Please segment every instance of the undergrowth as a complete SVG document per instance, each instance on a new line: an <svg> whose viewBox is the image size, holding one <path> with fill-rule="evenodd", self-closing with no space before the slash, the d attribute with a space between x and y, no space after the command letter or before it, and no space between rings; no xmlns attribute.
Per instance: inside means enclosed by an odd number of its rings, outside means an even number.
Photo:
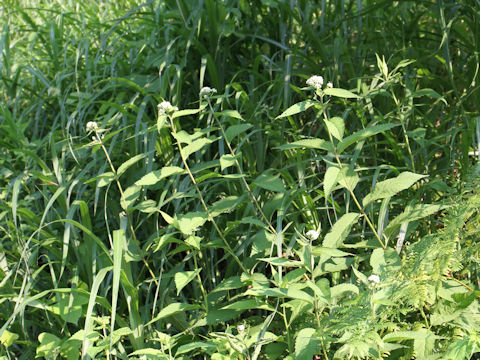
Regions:
<svg viewBox="0 0 480 360"><path fill-rule="evenodd" d="M0 282L0 359L415 359L471 359L480 351L479 266L479 128L477 79L480 7L476 1L381 1L179 1L55 2L7 0L0 3L0 145Z"/></svg>

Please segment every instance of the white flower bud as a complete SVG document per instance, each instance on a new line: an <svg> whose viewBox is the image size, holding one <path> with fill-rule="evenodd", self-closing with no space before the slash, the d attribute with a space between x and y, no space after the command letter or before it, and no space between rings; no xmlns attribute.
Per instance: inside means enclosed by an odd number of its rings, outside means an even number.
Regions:
<svg viewBox="0 0 480 360"><path fill-rule="evenodd" d="M380 279L378 275L374 274L373 274L369 276L367 280L369 281L371 286L375 286L376 284L380 283Z"/></svg>
<svg viewBox="0 0 480 360"><path fill-rule="evenodd" d="M306 84L313 87L317 90L321 89L324 82L324 80L322 76L314 75L315 76L311 76L306 82Z"/></svg>
<svg viewBox="0 0 480 360"><path fill-rule="evenodd" d="M207 98L211 96L216 93L217 93L217 90L214 88L207 87L203 87L200 91L199 95L200 95L201 98Z"/></svg>
<svg viewBox="0 0 480 360"><path fill-rule="evenodd" d="M158 108L159 116L169 114L173 112L178 110L178 108L171 105L171 103L167 101L164 101L159 104L158 103Z"/></svg>
<svg viewBox="0 0 480 360"><path fill-rule="evenodd" d="M332 82L328 82L327 85L328 88L333 88L333 86Z"/></svg>
<svg viewBox="0 0 480 360"><path fill-rule="evenodd" d="M240 326L239 324L237 328L239 333L242 333L245 329L245 327L242 323Z"/></svg>
<svg viewBox="0 0 480 360"><path fill-rule="evenodd" d="M313 240L314 240L318 239L319 235L319 233L317 231L313 230L309 230L306 234L306 236Z"/></svg>
<svg viewBox="0 0 480 360"><path fill-rule="evenodd" d="M89 133L98 130L98 128L99 128L97 123L93 121L91 121L86 124L86 132Z"/></svg>

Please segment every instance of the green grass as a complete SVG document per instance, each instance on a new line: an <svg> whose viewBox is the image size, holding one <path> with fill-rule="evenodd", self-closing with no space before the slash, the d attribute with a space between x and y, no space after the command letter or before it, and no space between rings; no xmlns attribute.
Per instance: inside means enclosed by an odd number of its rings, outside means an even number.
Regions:
<svg viewBox="0 0 480 360"><path fill-rule="evenodd" d="M4 1L0 3L0 322L0 359L313 359L413 359L471 359L480 351L479 328L478 166L471 152L478 149L478 60L480 7L476 1L391 1L379 0L307 1L150 1L82 2ZM305 84L312 75L322 75L326 84L317 92ZM180 110L160 114L157 105L166 100ZM198 94L205 85L217 89L217 93L205 98ZM319 233L317 240L306 235L311 229ZM379 275L380 283L374 285L369 275ZM93 121L99 128L85 129Z"/></svg>

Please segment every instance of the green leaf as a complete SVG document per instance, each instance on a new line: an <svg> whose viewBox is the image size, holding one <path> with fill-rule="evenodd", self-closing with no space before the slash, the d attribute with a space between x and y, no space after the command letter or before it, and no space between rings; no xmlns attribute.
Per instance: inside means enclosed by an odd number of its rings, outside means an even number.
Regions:
<svg viewBox="0 0 480 360"><path fill-rule="evenodd" d="M359 141L388 130L394 127L399 126L398 124L383 124L379 125L373 126L359 131L347 137L340 142L337 147L337 153L340 154L348 147L353 144Z"/></svg>
<svg viewBox="0 0 480 360"><path fill-rule="evenodd" d="M424 218L433 214L449 207L450 206L445 205L427 204L417 204L416 206L410 207L406 210L397 216L391 221L389 223L384 232L387 237L390 237L403 223L415 221Z"/></svg>
<svg viewBox="0 0 480 360"><path fill-rule="evenodd" d="M272 311L274 311L274 307L273 307L266 302L259 301L256 299L250 299L246 300L241 300L225 306L220 309L225 310L241 310L260 309Z"/></svg>
<svg viewBox="0 0 480 360"><path fill-rule="evenodd" d="M338 257L353 256L352 254L339 250L335 248L318 246L316 246L312 248L312 254L315 255L325 255L329 257Z"/></svg>
<svg viewBox="0 0 480 360"><path fill-rule="evenodd" d="M333 226L329 232L325 237L323 241L323 247L332 248L338 248L344 240L350 231L351 227L359 218L360 214L356 213L347 213L342 216Z"/></svg>
<svg viewBox="0 0 480 360"><path fill-rule="evenodd" d="M280 115L275 118L278 119L289 116L297 114L306 110L315 105L321 105L318 101L310 100L305 100L307 101L300 102L291 106Z"/></svg>
<svg viewBox="0 0 480 360"><path fill-rule="evenodd" d="M204 109L206 105L202 105L200 108L196 109L187 109L176 111L173 113L172 117L173 119L185 116L193 115L198 113Z"/></svg>
<svg viewBox="0 0 480 360"><path fill-rule="evenodd" d="M258 176L254 181L253 183L262 188L270 191L279 192L285 192L285 188L283 183L281 179L277 177L272 175L268 172L264 172Z"/></svg>
<svg viewBox="0 0 480 360"><path fill-rule="evenodd" d="M304 328L299 331L296 338L295 343L295 359L311 359L317 354L321 354L322 350L320 341L314 337L315 332L316 330L312 328Z"/></svg>
<svg viewBox="0 0 480 360"><path fill-rule="evenodd" d="M241 120L243 120L243 118L240 113L236 110L225 110L220 113L220 114L226 117L233 118Z"/></svg>
<svg viewBox="0 0 480 360"><path fill-rule="evenodd" d="M447 102L442 96L432 89L428 88L426 88L414 92L410 95L413 97L419 97L424 96L431 97L436 99L440 99L447 105L448 105Z"/></svg>
<svg viewBox="0 0 480 360"><path fill-rule="evenodd" d="M212 290L212 292L224 291L233 289L237 289L245 286L245 285L241 280L240 276L234 276L223 280L219 285Z"/></svg>
<svg viewBox="0 0 480 360"><path fill-rule="evenodd" d="M11 346L19 337L19 335L15 333L11 332L7 330L4 330L4 331L0 337L0 343L7 348Z"/></svg>
<svg viewBox="0 0 480 360"><path fill-rule="evenodd" d="M182 143L191 144L194 139L193 140L192 136L185 131L183 130L182 130L175 133L172 133L172 136L176 139L178 143Z"/></svg>
<svg viewBox="0 0 480 360"><path fill-rule="evenodd" d="M324 188L324 193L325 198L328 198L336 184L337 184L337 180L340 170L338 167L334 166L329 166L331 167L328 167L325 173L323 186Z"/></svg>
<svg viewBox="0 0 480 360"><path fill-rule="evenodd" d="M360 96L355 94L348 90L339 88L330 88L326 87L323 91L324 94L337 97L344 98L356 98L358 99L362 97Z"/></svg>
<svg viewBox="0 0 480 360"><path fill-rule="evenodd" d="M117 170L117 174L119 177L130 167L134 164L140 160L141 160L147 156L149 154L147 153L142 153L131 158L120 165Z"/></svg>
<svg viewBox="0 0 480 360"><path fill-rule="evenodd" d="M172 303L163 308L155 317L146 324L147 326L159 320L179 313L194 309L198 309L200 307L197 305L190 304L184 303Z"/></svg>
<svg viewBox="0 0 480 360"><path fill-rule="evenodd" d="M173 221L173 225L185 235L193 235L208 219L207 215L203 212L191 212L181 216L180 216Z"/></svg>
<svg viewBox="0 0 480 360"><path fill-rule="evenodd" d="M181 346L177 349L176 356L195 350L200 349L207 352L210 351L214 351L217 347L217 345L213 343L205 342L192 342Z"/></svg>
<svg viewBox="0 0 480 360"><path fill-rule="evenodd" d="M138 185L135 184L130 186L124 191L124 195L121 199L121 205L124 210L128 210L135 202L139 196L142 189L142 187Z"/></svg>
<svg viewBox="0 0 480 360"><path fill-rule="evenodd" d="M98 177L98 181L97 185L99 188L104 187L108 185L115 179L115 174L114 176L113 172L107 172Z"/></svg>
<svg viewBox="0 0 480 360"><path fill-rule="evenodd" d="M184 148L183 149L183 154L185 158L188 158L191 154L200 150L205 146L213 142L215 140L208 138L201 138L197 140L188 145Z"/></svg>
<svg viewBox="0 0 480 360"><path fill-rule="evenodd" d="M325 150L331 152L334 150L333 145L329 142L322 139L301 139L303 140L296 141L292 143L282 145L277 147L277 149L282 150L287 150L301 148L309 148Z"/></svg>
<svg viewBox="0 0 480 360"><path fill-rule="evenodd" d="M292 260L280 257L273 257L269 258L260 258L257 260L263 261L276 266L295 267L299 267L303 266L303 262L296 260Z"/></svg>
<svg viewBox="0 0 480 360"><path fill-rule="evenodd" d="M229 143L230 142L232 141L234 137L248 130L254 126L248 123L244 123L246 124L239 124L230 126L225 132L226 139Z"/></svg>
<svg viewBox="0 0 480 360"><path fill-rule="evenodd" d="M135 183L136 185L143 186L153 185L157 183L161 180L165 178L174 175L183 174L187 171L177 166L167 166L159 170L152 171L145 175Z"/></svg>
<svg viewBox="0 0 480 360"><path fill-rule="evenodd" d="M359 290L357 286L353 284L349 283L343 283L338 285L337 285L330 288L331 296L333 298L339 297L345 293L346 292L351 292L358 295L359 294Z"/></svg>
<svg viewBox="0 0 480 360"><path fill-rule="evenodd" d="M239 153L235 156L234 156L230 154L226 154L221 156L220 161L221 170L223 171L225 169L236 164L236 159L237 161L240 157Z"/></svg>
<svg viewBox="0 0 480 360"><path fill-rule="evenodd" d="M419 180L428 176L429 175L421 175L409 172L403 172L395 178L382 181L377 183L373 191L369 194L363 199L363 206L367 205L373 201L387 197L391 197L404 190L410 188L413 184Z"/></svg>
<svg viewBox="0 0 480 360"><path fill-rule="evenodd" d="M175 273L174 278L175 283L177 290L177 295L179 295L182 289L196 277L201 271L201 269L197 269L194 271L187 271L179 272Z"/></svg>
<svg viewBox="0 0 480 360"><path fill-rule="evenodd" d="M202 238L197 236L191 235L185 239L185 243L195 249L200 250L201 247L200 246Z"/></svg>
<svg viewBox="0 0 480 360"><path fill-rule="evenodd" d="M342 186L352 191L354 190L359 181L359 177L352 166L348 165L343 167L342 168L337 176L337 182Z"/></svg>
<svg viewBox="0 0 480 360"><path fill-rule="evenodd" d="M334 137L340 141L342 140L345 128L344 120L342 118L338 117L334 117L329 120L324 120L326 124L328 130L331 134Z"/></svg>
<svg viewBox="0 0 480 360"><path fill-rule="evenodd" d="M223 213L228 213L234 210L236 206L242 202L244 198L243 196L229 196L227 197L222 199L212 204L212 205L209 210L210 213L212 217L215 217Z"/></svg>

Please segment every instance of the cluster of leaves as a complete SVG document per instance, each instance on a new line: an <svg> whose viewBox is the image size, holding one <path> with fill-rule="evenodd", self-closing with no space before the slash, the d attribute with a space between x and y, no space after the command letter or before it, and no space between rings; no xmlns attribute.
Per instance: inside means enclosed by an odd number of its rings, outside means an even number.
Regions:
<svg viewBox="0 0 480 360"><path fill-rule="evenodd" d="M392 8L389 1L320 2L298 1L296 7L284 1L146 1L30 3L29 9L19 0L1 8L0 71L0 132L1 136L0 222L0 358L101 359L312 359L386 358L397 359L468 359L480 350L479 323L478 167L471 167L475 133L480 123L475 117L477 62L479 8L475 1L403 2ZM305 87L306 78L321 73L331 86ZM156 106L167 101L180 108L159 112ZM218 94L199 92L204 84L218 88Z"/></svg>

